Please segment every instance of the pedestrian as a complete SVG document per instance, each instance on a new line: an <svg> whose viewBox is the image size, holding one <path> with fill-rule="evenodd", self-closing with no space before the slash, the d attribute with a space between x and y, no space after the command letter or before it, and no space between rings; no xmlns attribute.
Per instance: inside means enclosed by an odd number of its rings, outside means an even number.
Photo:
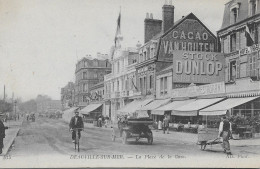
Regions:
<svg viewBox="0 0 260 169"><path fill-rule="evenodd" d="M70 130L72 133L72 142L75 143L76 133L75 129L78 129L78 134L80 140L81 134L80 132L83 130L84 126L84 125L82 117L79 116L79 112L77 111L75 111L75 116L71 118L69 126Z"/></svg>
<svg viewBox="0 0 260 169"><path fill-rule="evenodd" d="M100 115L98 119L98 125L99 123L98 127L102 127L102 117Z"/></svg>
<svg viewBox="0 0 260 169"><path fill-rule="evenodd" d="M228 117L224 116L221 119L221 121L219 127L219 131L218 138L222 137L223 139L223 145L224 153L227 153L228 155L232 155L230 148L230 146L229 139L232 138L232 129L231 124L227 118Z"/></svg>
<svg viewBox="0 0 260 169"><path fill-rule="evenodd" d="M158 130L162 130L162 121L160 119L158 122Z"/></svg>
<svg viewBox="0 0 260 169"><path fill-rule="evenodd" d="M163 122L163 131L164 135L166 130L168 135L169 133L169 118L168 120L167 116L165 116Z"/></svg>
<svg viewBox="0 0 260 169"><path fill-rule="evenodd" d="M0 154L2 154L2 148L4 147L3 140L5 137L5 130L9 128L3 125L5 124L3 124L4 116L2 115L0 115Z"/></svg>

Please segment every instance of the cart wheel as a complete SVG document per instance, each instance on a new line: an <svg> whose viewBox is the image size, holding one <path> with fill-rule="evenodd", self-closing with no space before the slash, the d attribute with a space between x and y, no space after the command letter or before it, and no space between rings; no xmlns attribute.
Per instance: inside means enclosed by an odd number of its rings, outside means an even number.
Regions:
<svg viewBox="0 0 260 169"><path fill-rule="evenodd" d="M153 137L152 133L148 133L148 139L147 137L148 143L148 144L152 145L153 141Z"/></svg>
<svg viewBox="0 0 260 169"><path fill-rule="evenodd" d="M127 135L126 131L123 131L122 136L122 143L125 144L127 143Z"/></svg>

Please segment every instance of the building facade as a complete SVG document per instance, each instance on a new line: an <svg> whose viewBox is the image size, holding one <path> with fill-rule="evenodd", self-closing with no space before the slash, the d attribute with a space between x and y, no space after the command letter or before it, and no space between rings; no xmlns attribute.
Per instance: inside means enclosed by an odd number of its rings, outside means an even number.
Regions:
<svg viewBox="0 0 260 169"><path fill-rule="evenodd" d="M260 9L259 0L252 0L248 1L240 0L232 0L225 4L225 7L223 21L221 29L217 33L220 41L221 47L221 52L224 53L226 65L225 66L225 77L227 97L234 98L232 97L242 98L246 97L259 96L260 84L259 78L260 74L260 57L259 53L260 31ZM231 113L235 115L238 114L243 116L250 117L260 114L260 109L259 105L260 99L257 98L249 102L241 105L232 109Z"/></svg>
<svg viewBox="0 0 260 169"><path fill-rule="evenodd" d="M61 100L62 110L68 109L69 108L75 105L75 86L73 82L68 82L68 83L65 87L61 88Z"/></svg>
<svg viewBox="0 0 260 169"><path fill-rule="evenodd" d="M137 91L136 84L136 72L135 67L136 63L136 59L138 55L137 48L128 48L125 50L120 47L116 47L114 52L112 56L111 62L112 66L112 72L104 77L105 81L104 85L105 91L105 115L109 117L113 120L115 120L117 115L117 111L128 103L132 101L134 96L140 96L140 92Z"/></svg>
<svg viewBox="0 0 260 169"><path fill-rule="evenodd" d="M111 65L108 60L109 59L102 60L104 59L93 59L84 57L76 64L75 79L75 102L76 106L83 107L89 104L90 90L90 88L100 82L104 81L104 75L105 75L111 72Z"/></svg>

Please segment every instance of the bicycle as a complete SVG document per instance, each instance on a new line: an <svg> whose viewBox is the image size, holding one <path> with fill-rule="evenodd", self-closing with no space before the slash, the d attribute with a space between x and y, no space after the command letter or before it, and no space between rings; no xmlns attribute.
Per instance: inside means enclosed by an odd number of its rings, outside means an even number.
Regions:
<svg viewBox="0 0 260 169"><path fill-rule="evenodd" d="M79 144L79 138L80 140L79 135L79 130L83 130L85 128L75 128L71 130L75 131L76 137L75 135L75 140L74 144L75 146L75 150L78 149L78 153L80 151Z"/></svg>

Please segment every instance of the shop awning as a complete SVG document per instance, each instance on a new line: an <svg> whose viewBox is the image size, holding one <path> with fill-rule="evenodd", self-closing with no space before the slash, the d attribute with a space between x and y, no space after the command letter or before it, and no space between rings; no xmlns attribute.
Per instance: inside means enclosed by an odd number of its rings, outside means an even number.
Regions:
<svg viewBox="0 0 260 169"><path fill-rule="evenodd" d="M145 111L149 110L153 110L159 107L168 103L168 101L169 103L171 99L165 99L161 100L155 100L148 104L140 108L140 110L147 110Z"/></svg>
<svg viewBox="0 0 260 169"><path fill-rule="evenodd" d="M84 114L88 114L93 111L100 107L101 106L103 105L100 103L96 103L98 104L90 104L86 106L86 107L81 110L80 109L80 113Z"/></svg>
<svg viewBox="0 0 260 169"><path fill-rule="evenodd" d="M195 101L195 99L190 99L190 100L174 101L170 103L160 107L156 109L151 111L151 114L158 115L164 115L164 112L167 111L171 111L175 109L184 105L186 105L190 103L191 102Z"/></svg>
<svg viewBox="0 0 260 169"><path fill-rule="evenodd" d="M147 99L143 100L135 100L132 102L128 104L122 108L117 111L123 114L125 113L125 114L129 113L133 113L137 110L138 110L152 101L154 99Z"/></svg>
<svg viewBox="0 0 260 169"><path fill-rule="evenodd" d="M204 109L199 112L199 115L225 115L227 111L228 110L235 107L250 101L255 99L259 97L248 97L246 98L229 98L223 101L209 107Z"/></svg>
<svg viewBox="0 0 260 169"><path fill-rule="evenodd" d="M198 111L204 108L214 104L224 99L222 98L215 98L211 99L198 99L186 105L184 105L175 109L173 109L172 114L172 115L181 116L197 116Z"/></svg>

